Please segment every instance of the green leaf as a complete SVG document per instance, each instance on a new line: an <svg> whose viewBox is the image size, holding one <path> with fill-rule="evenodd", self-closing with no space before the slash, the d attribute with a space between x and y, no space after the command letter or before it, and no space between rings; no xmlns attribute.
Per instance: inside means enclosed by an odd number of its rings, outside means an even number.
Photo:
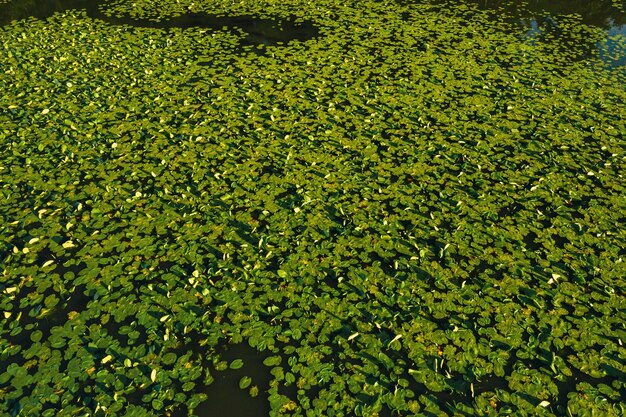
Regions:
<svg viewBox="0 0 626 417"><path fill-rule="evenodd" d="M239 359L235 359L237 360L234 360L230 363L229 368L235 370L242 368L244 364L243 360Z"/></svg>
<svg viewBox="0 0 626 417"><path fill-rule="evenodd" d="M42 337L43 333L39 330L36 330L31 333L30 338L33 343L36 343L40 341Z"/></svg>
<svg viewBox="0 0 626 417"><path fill-rule="evenodd" d="M240 379L239 384L240 389L244 389L248 388L251 384L252 383L252 379L250 377L246 376L245 376Z"/></svg>
<svg viewBox="0 0 626 417"><path fill-rule="evenodd" d="M264 359L263 364L270 367L279 365L281 363L282 359L280 356L271 356Z"/></svg>

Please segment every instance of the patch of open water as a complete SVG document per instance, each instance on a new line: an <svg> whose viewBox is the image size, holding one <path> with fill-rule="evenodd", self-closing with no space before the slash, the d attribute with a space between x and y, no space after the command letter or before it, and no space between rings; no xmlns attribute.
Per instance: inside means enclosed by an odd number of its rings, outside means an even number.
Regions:
<svg viewBox="0 0 626 417"><path fill-rule="evenodd" d="M622 36L626 38L626 0L530 0L523 1L515 0L463 0L468 4L474 4L480 9L489 12L496 12L494 18L506 20L518 26L520 36L535 45L550 42L561 46L576 60L586 59L596 56L611 67L621 67L626 65L626 55L618 55L619 42L615 37ZM599 28L605 33L604 41L598 41L592 37L586 38L574 33L572 29L581 24ZM439 4L449 4L447 0L435 0Z"/></svg>
<svg viewBox="0 0 626 417"><path fill-rule="evenodd" d="M225 28L232 31L240 29L246 33L246 37L241 40L241 46L254 45L279 45L295 40L305 41L316 37L320 30L310 21L296 21L295 17L281 18L261 18L247 15L233 16L224 16L200 12L196 12L157 21L146 19L138 19L131 17L113 17L104 13L106 6L107 0L76 0L20 1L14 0L7 3L0 4L0 26L6 25L13 21L31 18L44 19L51 17L55 13L60 13L73 9L84 9L89 17L100 20L112 25L124 25L138 27L161 29L181 28L179 29L202 28L221 30Z"/></svg>
<svg viewBox="0 0 626 417"><path fill-rule="evenodd" d="M519 26L519 34L533 44L550 42L561 45L574 60L587 59L596 56L612 67L626 66L626 56L620 53L618 36L626 36L626 1L604 0L530 0L521 2L516 0L464 0L465 3L475 5L481 10L493 12L494 18L507 20ZM247 33L240 46L255 45L276 45L285 44L293 40L308 40L319 36L319 28L311 21L298 21L294 18L262 18L251 16L221 16L205 13L191 13L158 21L128 17L108 17L103 11L108 0L49 0L45 1L25 0L0 3L0 27L13 21L30 18L45 19L56 13L72 9L84 9L89 17L114 25L167 29L178 28L240 29ZM580 24L601 28L606 34L604 41L573 35L564 22L573 17ZM454 7L460 3L446 0L396 0L401 4L430 2Z"/></svg>

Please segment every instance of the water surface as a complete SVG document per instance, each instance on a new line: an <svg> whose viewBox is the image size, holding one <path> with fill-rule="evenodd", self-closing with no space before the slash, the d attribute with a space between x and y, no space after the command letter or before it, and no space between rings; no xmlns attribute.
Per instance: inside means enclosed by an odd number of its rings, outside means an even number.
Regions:
<svg viewBox="0 0 626 417"><path fill-rule="evenodd" d="M241 42L242 46L249 45L276 45L286 43L293 40L308 40L317 36L319 29L310 21L295 21L295 18L261 18L247 15L233 16L224 16L208 13L196 12L168 18L159 21L129 17L109 16L105 13L107 0L76 0L18 1L14 1L8 3L0 4L0 26L8 24L12 21L31 18L44 19L51 17L54 13L60 13L73 9L84 9L89 17L100 20L113 25L124 25L128 26L161 29L182 28L180 29L201 28L220 30L226 29L231 31L242 30L247 34Z"/></svg>
<svg viewBox="0 0 626 417"><path fill-rule="evenodd" d="M619 35L626 37L626 2L619 3L611 0L555 0L531 0L527 1L505 0L463 0L467 4L491 14L493 20L504 20L518 28L519 36L536 45L551 45L559 49L559 53L569 56L573 62L598 57L613 67L626 65L626 56L613 56L619 44L614 38ZM599 41L592 36L586 36L581 30L584 26L601 29L606 37ZM460 3L447 0L431 0L432 4L456 6ZM412 1L400 0L401 3L416 3Z"/></svg>

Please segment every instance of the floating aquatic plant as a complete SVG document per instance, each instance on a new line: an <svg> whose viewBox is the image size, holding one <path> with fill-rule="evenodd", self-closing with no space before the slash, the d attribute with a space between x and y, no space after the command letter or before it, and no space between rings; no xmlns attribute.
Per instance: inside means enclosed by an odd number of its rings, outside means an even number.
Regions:
<svg viewBox="0 0 626 417"><path fill-rule="evenodd" d="M471 3L453 8L433 3L291 1L216 2L114 3L104 14L165 21L185 12L306 18L320 28L318 37L259 47L242 44L246 29L162 28L110 24L73 9L44 20L18 20L0 29L0 258L0 414L12 415L197 415L226 396L211 394L227 385L273 416L455 415L622 415L626 406L625 225L624 139L626 112L623 68L606 65L595 55L568 54L548 41L532 45L506 21L497 21ZM574 20L568 26L575 39L602 33Z"/></svg>

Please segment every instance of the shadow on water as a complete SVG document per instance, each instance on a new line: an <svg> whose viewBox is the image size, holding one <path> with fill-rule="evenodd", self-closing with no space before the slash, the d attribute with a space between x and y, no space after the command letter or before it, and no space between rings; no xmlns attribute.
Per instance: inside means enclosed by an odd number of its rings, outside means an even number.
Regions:
<svg viewBox="0 0 626 417"><path fill-rule="evenodd" d="M31 18L44 19L51 17L55 13L59 13L74 9L84 9L89 17L100 20L112 25L122 25L136 27L163 29L178 28L182 29L195 28L202 28L234 31L241 30L247 35L241 41L241 46L254 45L280 45L296 40L303 41L315 38L319 33L319 28L310 21L296 21L296 17L282 18L260 18L248 15L234 16L223 16L200 12L171 17L157 21L146 19L137 19L130 17L116 17L108 16L102 11L106 9L107 0L45 0L41 1L31 0L15 0L0 4L0 26L6 25L13 21Z"/></svg>

